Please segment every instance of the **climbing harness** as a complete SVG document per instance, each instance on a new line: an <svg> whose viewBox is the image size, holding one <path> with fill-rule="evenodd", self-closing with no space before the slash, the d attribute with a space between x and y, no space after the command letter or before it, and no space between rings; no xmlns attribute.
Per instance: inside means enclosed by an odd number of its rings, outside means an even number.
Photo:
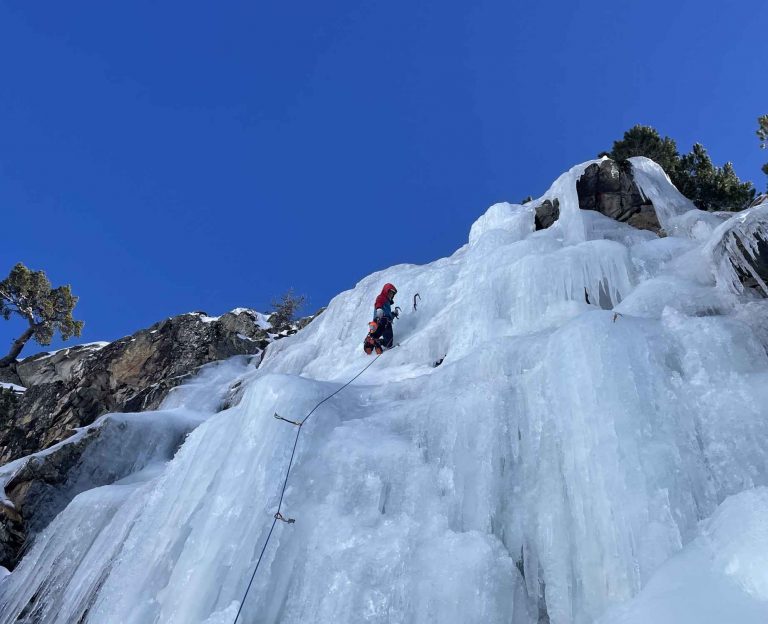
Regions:
<svg viewBox="0 0 768 624"><path fill-rule="evenodd" d="M375 350L378 356L383 353L383 348L375 337L375 335L378 329L378 325L377 321L371 321L369 324L369 332L364 341L364 351L368 356Z"/></svg>
<svg viewBox="0 0 768 624"><path fill-rule="evenodd" d="M281 509L291 468L294 460L296 450L303 425L321 405L339 393L364 373L368 368L374 364L382 354L378 353L375 358L364 367L361 371L339 388L316 404L302 420L295 421L283 417L275 412L274 417L297 427L296 434L291 454L284 478L276 512L273 517L273 521L247 587L244 593L233 624L237 623L245 602L275 527L278 521L288 524L295 524L295 519L286 517L281 513Z"/></svg>
<svg viewBox="0 0 768 624"><path fill-rule="evenodd" d="M421 298L419 293L415 293L413 299L413 310L416 311L417 311L417 297L420 301Z"/></svg>
<svg viewBox="0 0 768 624"><path fill-rule="evenodd" d="M370 355L375 351L377 355L381 355L385 349L378 340L384 336L375 337L382 322L392 324L394 320L399 319L402 310L399 306L395 306L391 319L387 317L382 317L379 321L375 320L368 322L369 332L364 340L363 345L364 352L368 355Z"/></svg>

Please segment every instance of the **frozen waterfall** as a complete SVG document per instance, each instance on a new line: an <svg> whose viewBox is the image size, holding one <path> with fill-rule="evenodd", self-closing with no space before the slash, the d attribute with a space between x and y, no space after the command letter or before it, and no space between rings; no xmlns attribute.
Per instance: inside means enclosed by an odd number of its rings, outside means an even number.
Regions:
<svg viewBox="0 0 768 624"><path fill-rule="evenodd" d="M171 461L156 463L117 483L84 491L40 534L16 570L0 582L0 623L231 624L272 519L296 430L272 415L300 418L369 362L361 348L373 300L384 282L396 283L404 313L394 326L399 348L385 354L364 375L318 410L302 435L283 508L297 523L277 526L243 610L243 623L426 624L584 624L592 622L768 622L768 301L733 288L733 266L722 262L723 237L736 227L742 242L760 230L748 213L722 218L697 211L651 160L633 159L636 178L670 236L663 238L578 208L575 183L589 162L571 169L542 198L559 198L561 219L546 230L534 231L533 205L496 204L472 226L469 243L450 256L424 266L400 265L372 275L333 299L327 310L300 333L270 345L261 367L224 366L173 393L153 419L194 418L199 422ZM242 381L238 402L221 412L217 407L235 379ZM422 296L417 312L408 304L417 291Z"/></svg>

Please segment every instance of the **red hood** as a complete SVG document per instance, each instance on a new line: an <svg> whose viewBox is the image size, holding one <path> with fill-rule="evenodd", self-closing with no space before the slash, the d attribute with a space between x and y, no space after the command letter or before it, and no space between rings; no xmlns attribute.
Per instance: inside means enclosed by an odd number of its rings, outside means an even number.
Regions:
<svg viewBox="0 0 768 624"><path fill-rule="evenodd" d="M393 290L397 291L396 287L392 284L390 283L386 283L383 287L381 292L380 295L387 296L389 290Z"/></svg>
<svg viewBox="0 0 768 624"><path fill-rule="evenodd" d="M395 286L390 283L386 283L383 287L381 293L377 297L375 301L375 307L377 308L381 307L385 303L389 301L388 291L392 289L397 290Z"/></svg>

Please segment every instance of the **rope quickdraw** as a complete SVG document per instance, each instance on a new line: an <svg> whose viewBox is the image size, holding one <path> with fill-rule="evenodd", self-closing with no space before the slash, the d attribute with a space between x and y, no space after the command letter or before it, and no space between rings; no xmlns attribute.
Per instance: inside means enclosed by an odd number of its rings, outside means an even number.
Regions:
<svg viewBox="0 0 768 624"><path fill-rule="evenodd" d="M281 416L275 412L274 414L274 418L287 422L296 426L301 427L302 423L285 418Z"/></svg>
<svg viewBox="0 0 768 624"><path fill-rule="evenodd" d="M251 587L275 527L278 521L288 524L294 524L296 519L285 517L281 512L282 505L290 472L294 459L299 439L303 426L312 415L320 406L343 390L364 373L382 354L377 354L375 358L364 367L361 371L339 388L316 404L302 420L296 421L285 418L275 412L274 417L297 427L296 434L291 454L284 478L276 512L273 517L273 521L242 599L235 618L232 624L237 624L246 599Z"/></svg>

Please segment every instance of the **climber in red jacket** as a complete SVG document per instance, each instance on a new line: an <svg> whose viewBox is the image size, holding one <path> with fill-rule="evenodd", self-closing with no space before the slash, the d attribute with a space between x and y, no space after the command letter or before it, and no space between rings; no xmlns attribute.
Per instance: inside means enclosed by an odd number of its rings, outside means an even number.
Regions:
<svg viewBox="0 0 768 624"><path fill-rule="evenodd" d="M375 350L377 354L381 354L384 349L392 348L393 344L393 334L392 321L399 316L397 308L393 311L392 307L397 290L393 284L387 282L375 300L374 305L374 315L373 319L369 324L369 333L364 342L364 350L366 354L371 354Z"/></svg>

